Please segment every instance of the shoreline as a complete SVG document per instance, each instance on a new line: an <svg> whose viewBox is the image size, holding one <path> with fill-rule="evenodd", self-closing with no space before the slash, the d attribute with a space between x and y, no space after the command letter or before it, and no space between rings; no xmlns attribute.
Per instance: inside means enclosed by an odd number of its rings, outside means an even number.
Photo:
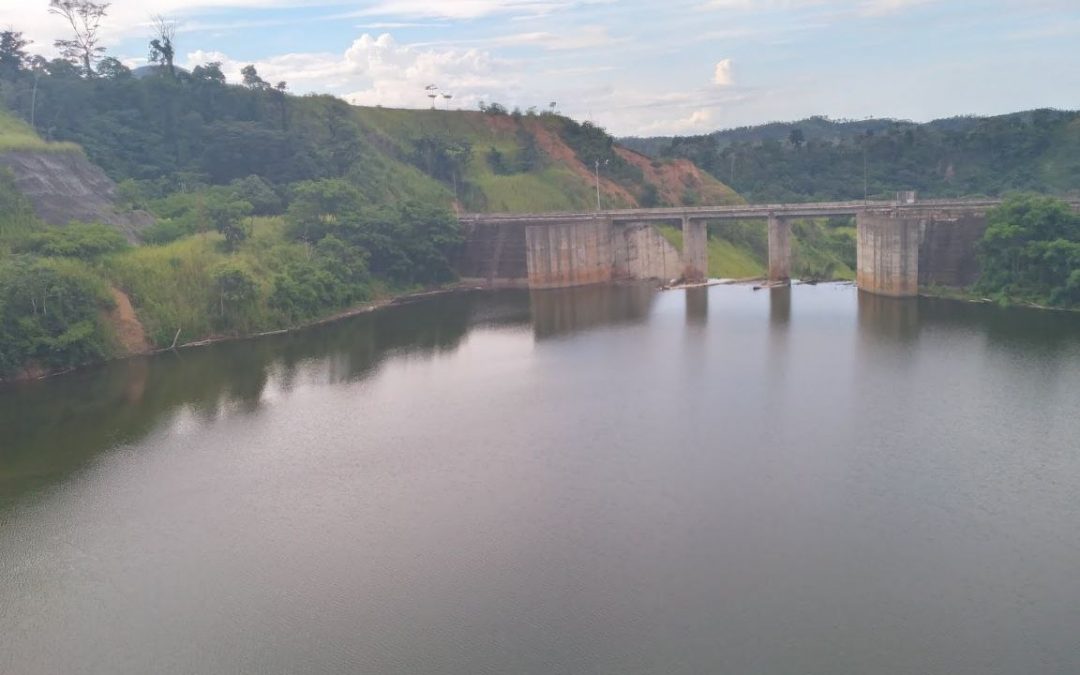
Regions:
<svg viewBox="0 0 1080 675"><path fill-rule="evenodd" d="M27 368L14 377L0 378L0 387L4 387L43 381L89 368L139 357L157 356L165 353L205 347L223 343L244 341L294 333L400 305L435 297L460 293L511 289L529 290L520 286L479 283L471 279L453 284L400 294L366 302L316 320L280 329L240 335L217 335L170 346L119 355L106 359L56 371L42 372ZM687 284L656 284L658 292L731 285L753 286L754 291L773 288L830 283L854 285L852 281L842 280L824 281L792 280L786 284L768 281L761 277L732 279L718 278ZM1047 306L1027 302L1002 305L990 298L976 296L959 289L942 289L942 293L923 289L912 299L922 298L994 306L1005 309L1016 308L1078 314L1080 309Z"/></svg>
<svg viewBox="0 0 1080 675"><path fill-rule="evenodd" d="M476 284L459 282L454 284L405 293L369 301L315 320L280 329L240 335L215 335L166 347L159 347L144 351L124 353L109 358L55 371L44 372L30 368L25 368L15 376L0 379L0 387L14 386L43 381L93 367L127 360L139 357L147 357L230 342L237 342L293 333L381 310L397 305L402 305L428 298L452 294L496 289Z"/></svg>
<svg viewBox="0 0 1080 675"><path fill-rule="evenodd" d="M1070 314L1080 314L1080 308L1057 307L1030 302L1019 302L1007 301L1004 305L991 298L970 293L962 289L943 288L938 291L931 289L920 290L917 297L922 298L960 302L971 304L989 305L1004 309L1018 309L1036 310Z"/></svg>

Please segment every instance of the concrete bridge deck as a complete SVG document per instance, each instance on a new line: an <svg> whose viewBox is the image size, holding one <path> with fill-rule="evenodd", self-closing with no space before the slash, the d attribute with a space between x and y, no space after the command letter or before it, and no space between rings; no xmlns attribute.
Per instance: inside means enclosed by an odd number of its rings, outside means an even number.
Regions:
<svg viewBox="0 0 1080 675"><path fill-rule="evenodd" d="M463 223L522 223L539 225L588 221L603 219L613 223L697 220L727 220L775 217L784 218L797 218L843 216L853 216L864 211L886 210L916 213L931 211L983 211L1001 204L1001 199L970 199L926 200L908 203L884 200L805 203L749 204L741 205L619 209L582 212L509 213L468 213L458 216ZM1080 208L1080 200L1076 200L1073 205Z"/></svg>

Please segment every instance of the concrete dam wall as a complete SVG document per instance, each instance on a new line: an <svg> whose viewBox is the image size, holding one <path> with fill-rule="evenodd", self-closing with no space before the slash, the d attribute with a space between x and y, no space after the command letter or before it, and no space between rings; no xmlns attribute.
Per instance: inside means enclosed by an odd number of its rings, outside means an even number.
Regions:
<svg viewBox="0 0 1080 675"><path fill-rule="evenodd" d="M979 271L976 253L977 243L987 229L985 213L930 213L911 215L886 212L866 212L857 216L858 242L857 282L860 289L881 295L904 297L917 295L920 288L935 285L954 287L969 286L977 280Z"/></svg>
<svg viewBox="0 0 1080 675"><path fill-rule="evenodd" d="M525 286L536 289L563 288L622 280L658 279L665 282L681 277L685 268L682 255L653 225L642 223L614 225L604 218L592 221L529 225L525 223L472 223L465 227L465 242L457 260L457 270L464 279L499 286Z"/></svg>
<svg viewBox="0 0 1080 675"><path fill-rule="evenodd" d="M464 227L464 243L457 257L455 267L459 275L464 279L496 286L527 286L528 274L525 229L525 223L500 224L494 223L471 223Z"/></svg>

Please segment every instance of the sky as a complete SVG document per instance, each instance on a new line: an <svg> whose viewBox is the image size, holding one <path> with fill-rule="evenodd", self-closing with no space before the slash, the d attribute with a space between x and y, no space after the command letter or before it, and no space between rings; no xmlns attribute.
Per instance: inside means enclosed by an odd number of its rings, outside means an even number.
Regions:
<svg viewBox="0 0 1080 675"><path fill-rule="evenodd" d="M178 21L177 63L189 67L220 60L230 81L239 82L239 70L250 62L268 82L286 81L292 93L331 93L363 106L430 107L425 86L434 85L453 98L437 98L439 107L476 109L482 101L543 109L554 103L560 112L599 124L617 135L695 134L725 128L820 115L841 119L889 117L919 121L964 114L997 114L1039 107L1080 109L1080 0L114 0L103 28L107 51L131 66L145 63L153 15ZM0 27L15 27L35 42L31 50L53 56L52 40L65 35L63 20L48 13L48 0L0 0Z"/></svg>

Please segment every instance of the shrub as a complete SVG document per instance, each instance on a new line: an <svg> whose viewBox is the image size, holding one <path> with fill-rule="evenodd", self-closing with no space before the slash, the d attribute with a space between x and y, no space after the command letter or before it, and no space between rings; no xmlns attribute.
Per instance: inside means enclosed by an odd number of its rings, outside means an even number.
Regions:
<svg viewBox="0 0 1080 675"><path fill-rule="evenodd" d="M27 238L23 246L24 250L47 256L78 258L85 260L93 260L107 254L118 252L127 249L130 245L122 235L110 226L102 224L72 223L65 227L52 228Z"/></svg>

